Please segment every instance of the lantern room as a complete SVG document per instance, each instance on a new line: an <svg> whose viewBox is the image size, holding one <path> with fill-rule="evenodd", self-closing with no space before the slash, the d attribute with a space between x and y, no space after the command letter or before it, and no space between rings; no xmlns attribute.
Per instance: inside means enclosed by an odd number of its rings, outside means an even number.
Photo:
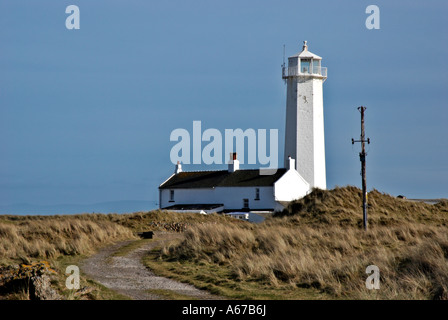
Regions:
<svg viewBox="0 0 448 320"><path fill-rule="evenodd" d="M308 52L308 48L307 41L304 41L303 46L301 52L288 58L288 66L287 70L283 70L283 79L293 76L301 76L312 75L321 77L325 79L327 76L327 68L322 67L321 63L322 59L321 57L309 51Z"/></svg>

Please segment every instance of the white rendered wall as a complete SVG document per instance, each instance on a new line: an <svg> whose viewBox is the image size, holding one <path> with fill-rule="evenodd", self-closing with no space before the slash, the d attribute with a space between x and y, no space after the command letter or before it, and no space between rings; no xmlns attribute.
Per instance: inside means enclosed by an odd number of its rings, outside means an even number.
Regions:
<svg viewBox="0 0 448 320"><path fill-rule="evenodd" d="M225 209L239 209L243 208L243 199L249 199L249 209L273 209L276 205L274 197L273 186L267 186L269 187L219 187L215 188L216 195L220 200L224 199L224 203ZM255 200L255 189L260 188L260 195L259 200Z"/></svg>
<svg viewBox="0 0 448 320"><path fill-rule="evenodd" d="M289 168L289 163L288 156L296 160L296 167L298 163L296 145L297 147L297 78L287 78L287 92L286 115L285 137L284 160L284 168Z"/></svg>
<svg viewBox="0 0 448 320"><path fill-rule="evenodd" d="M276 201L290 201L302 198L310 191L310 187L308 183L300 175L295 169L289 170L278 180L274 184L274 195Z"/></svg>
<svg viewBox="0 0 448 320"><path fill-rule="evenodd" d="M159 190L160 194L160 203L159 207L162 208L178 204L216 204L223 203L225 209L243 209L243 199L249 199L249 209L272 209L276 207L276 202L274 198L274 193L272 185L267 187L221 187L205 189L174 189L174 202L170 202L170 189L163 189ZM259 188L260 200L255 200L255 188Z"/></svg>
<svg viewBox="0 0 448 320"><path fill-rule="evenodd" d="M319 77L303 76L292 77L287 79L287 97L284 159L286 169L288 165L288 155L296 159L296 168L300 175L309 183L310 187L326 188L325 155L323 113L323 93L322 86L323 80Z"/></svg>
<svg viewBox="0 0 448 320"><path fill-rule="evenodd" d="M221 202L215 202L213 189L174 189L174 201L170 201L170 189L159 189L160 195L160 200L159 207L163 208L177 204L204 204L223 203Z"/></svg>
<svg viewBox="0 0 448 320"><path fill-rule="evenodd" d="M314 98L313 125L314 151L314 175L313 186L322 189L326 189L326 174L325 151L324 124L323 99L323 79L313 79L313 94Z"/></svg>

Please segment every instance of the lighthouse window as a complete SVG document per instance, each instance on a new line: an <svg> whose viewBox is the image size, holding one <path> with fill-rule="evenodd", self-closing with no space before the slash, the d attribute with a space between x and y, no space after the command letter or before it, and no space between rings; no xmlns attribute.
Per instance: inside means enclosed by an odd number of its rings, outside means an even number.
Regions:
<svg viewBox="0 0 448 320"><path fill-rule="evenodd" d="M319 60L313 60L313 72L311 73L320 74L321 74L319 63Z"/></svg>
<svg viewBox="0 0 448 320"><path fill-rule="evenodd" d="M309 73L310 69L310 64L311 60L309 59L302 59L301 62L301 69L302 73Z"/></svg>

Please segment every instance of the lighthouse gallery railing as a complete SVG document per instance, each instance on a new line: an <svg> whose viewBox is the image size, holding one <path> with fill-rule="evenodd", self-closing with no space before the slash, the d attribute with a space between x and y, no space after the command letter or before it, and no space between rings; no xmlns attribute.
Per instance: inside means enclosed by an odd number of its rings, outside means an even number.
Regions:
<svg viewBox="0 0 448 320"><path fill-rule="evenodd" d="M298 66L293 66L295 67L287 67L289 68L283 67L282 69L282 73L283 77L294 76L311 74L309 75L319 75L325 77L327 77L327 69L326 67L314 66L302 66L300 72L299 71Z"/></svg>

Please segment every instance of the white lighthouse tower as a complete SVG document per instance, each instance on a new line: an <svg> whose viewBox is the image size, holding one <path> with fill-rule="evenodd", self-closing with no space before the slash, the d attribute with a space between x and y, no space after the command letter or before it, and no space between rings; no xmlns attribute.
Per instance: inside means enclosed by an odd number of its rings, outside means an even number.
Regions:
<svg viewBox="0 0 448 320"><path fill-rule="evenodd" d="M283 77L287 84L286 118L284 159L286 168L288 165L289 157L296 159L296 168L298 172L310 185L310 187L317 187L322 189L326 189L326 179L325 156L324 133L323 100L323 83L327 77L327 69L321 66L321 62L322 58L308 51L307 41L304 41L303 47L301 52L288 58L288 67L283 66Z"/></svg>

